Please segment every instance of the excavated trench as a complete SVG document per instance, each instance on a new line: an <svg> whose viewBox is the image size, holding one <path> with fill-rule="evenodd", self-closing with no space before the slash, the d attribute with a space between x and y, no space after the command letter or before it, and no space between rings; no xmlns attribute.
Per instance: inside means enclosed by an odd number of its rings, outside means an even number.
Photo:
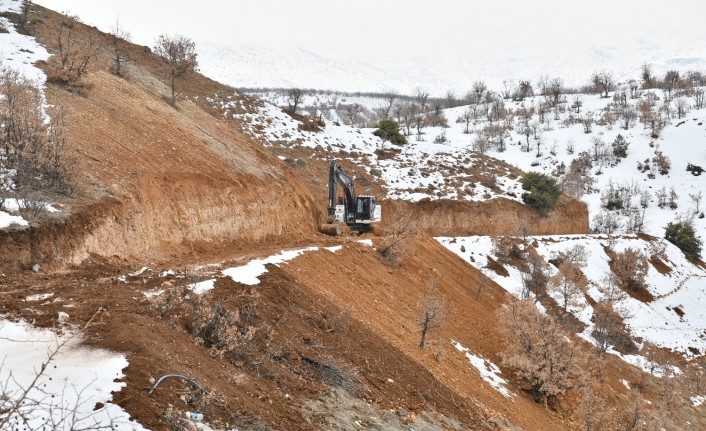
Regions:
<svg viewBox="0 0 706 431"><path fill-rule="evenodd" d="M5 262L29 266L35 263L62 265L79 263L93 254L108 257L130 258L147 261L161 260L189 251L189 244L196 242L220 244L234 241L247 244L253 244L290 239L312 234L316 231L319 219L308 193L302 188L272 181L249 178L247 183L228 183L218 179L196 175L187 176L181 175L176 178L165 177L148 179L140 182L134 192L117 198L104 198L94 203L79 207L67 219L56 219L33 228L0 233L0 248Z"/></svg>
<svg viewBox="0 0 706 431"><path fill-rule="evenodd" d="M387 225L405 217L411 217L417 227L437 236L446 236L520 234L535 235L568 234L581 234L590 233L588 210L586 204L563 195L556 207L545 217L541 217L537 211L516 201L502 198L479 202L466 202L445 200L433 201L423 201L415 203L400 201L383 201L383 218Z"/></svg>

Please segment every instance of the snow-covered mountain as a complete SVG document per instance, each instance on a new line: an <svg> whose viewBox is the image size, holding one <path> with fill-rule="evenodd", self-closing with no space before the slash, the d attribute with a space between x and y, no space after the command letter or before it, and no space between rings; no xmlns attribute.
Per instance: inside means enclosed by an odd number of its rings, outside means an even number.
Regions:
<svg viewBox="0 0 706 431"><path fill-rule="evenodd" d="M466 59L462 56L437 58L432 55L420 61L374 63L369 60L324 53L300 48L266 48L248 44L229 45L204 42L197 43L201 72L214 79L237 88L287 88L294 87L353 92L385 92L393 90L403 94L411 94L415 88L421 87L439 97L451 89L460 96L470 89L474 81L483 80L492 88L501 89L505 80L531 79L534 83L540 76L561 77L567 86L578 87L586 85L592 72L605 69L611 71L619 81L637 77L642 63L650 63L658 76L671 68L681 71L706 69L706 37L702 40L689 39L682 41L677 38L663 41L639 39L627 44L595 46L591 48L579 48L574 51L553 51L550 46L522 55L510 55L500 52L486 58Z"/></svg>

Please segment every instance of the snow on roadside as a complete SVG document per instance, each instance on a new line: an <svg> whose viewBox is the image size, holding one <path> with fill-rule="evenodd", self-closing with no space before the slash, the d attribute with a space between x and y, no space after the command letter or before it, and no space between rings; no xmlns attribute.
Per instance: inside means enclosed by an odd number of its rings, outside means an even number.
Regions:
<svg viewBox="0 0 706 431"><path fill-rule="evenodd" d="M119 392L126 384L115 381L124 377L122 370L129 365L124 355L98 349L81 346L79 336L67 341L46 368L44 375L40 377L35 388L30 391L29 399L42 400L41 406L33 412L33 417L29 422L30 427L37 428L43 423L41 418L51 415L50 422L66 421L51 428L58 430L78 429L88 427L110 427L114 430L138 431L145 429L138 423L129 419L129 414L117 405L110 402L112 398L111 392ZM35 328L24 322L17 323L0 319L0 382L8 385L5 392L10 398L0 400L0 411L19 396L18 391L29 386L43 364L47 361L49 352L55 350L59 344L66 340L67 336L58 336L52 330ZM71 423L75 409L77 423ZM104 407L94 410L99 402Z"/></svg>
<svg viewBox="0 0 706 431"><path fill-rule="evenodd" d="M223 275L231 278L235 281L247 285L256 285L260 283L259 277L268 271L264 265L269 264L279 265L291 260L308 251L313 251L318 250L318 247L309 247L304 249L290 250L283 251L277 254L261 259L255 259L244 265L226 269L222 271Z"/></svg>
<svg viewBox="0 0 706 431"><path fill-rule="evenodd" d="M668 242L664 242L667 266L672 270L666 274L659 273L650 263L646 279L647 289L655 297L653 301L645 303L628 296L618 302L617 306L624 318L632 336L681 353L688 357L694 354L690 348L706 351L706 340L703 336L706 325L706 293L703 288L703 281L706 276L706 271L686 260L680 250ZM601 278L610 271L608 256L603 247L609 247L619 252L629 247L648 253L652 242L633 236L623 236L612 238L605 235L557 235L557 236L530 237L530 242L536 242L538 253L547 261L557 252L567 250L576 245L585 246L588 256L587 263L583 271L590 283L587 294L594 301L600 301L603 297ZM520 272L516 268L507 266L508 276L502 276L486 268L489 257L496 258L492 254L492 238L485 236L473 237L442 237L436 238L442 245L485 274L511 294L521 297L522 285ZM568 309L587 327L580 337L592 342L593 323L591 319L594 308L582 297L580 303ZM644 358L634 358L626 356L622 359L644 368ZM558 271L551 264L548 268L550 276ZM551 296L557 301L559 296Z"/></svg>
<svg viewBox="0 0 706 431"><path fill-rule="evenodd" d="M260 284L260 277L267 272L266 265L271 264L279 266L307 252L316 251L322 249L334 253L341 250L344 246L338 245L337 246L323 247L313 246L301 249L289 250L284 250L276 254L260 259L254 259L243 265L222 270L221 274L239 283L247 285L255 285ZM189 287L195 294L203 294L214 288L216 279L208 279L200 282L190 284ZM364 245L373 246L372 240L368 239L355 241Z"/></svg>
<svg viewBox="0 0 706 431"><path fill-rule="evenodd" d="M460 352L463 353L473 366L477 369L480 374L480 377L490 385L494 389L503 395L508 398L513 399L516 395L508 390L506 386L509 382L500 376L501 371L496 365L487 359L478 356L471 353L469 349L464 347L458 342L451 340L452 345Z"/></svg>

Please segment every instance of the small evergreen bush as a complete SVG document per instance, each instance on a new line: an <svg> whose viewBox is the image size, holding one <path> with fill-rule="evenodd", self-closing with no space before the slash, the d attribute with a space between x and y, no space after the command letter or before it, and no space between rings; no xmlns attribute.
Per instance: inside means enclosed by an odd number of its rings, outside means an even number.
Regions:
<svg viewBox="0 0 706 431"><path fill-rule="evenodd" d="M522 187L526 192L521 196L524 203L537 209L543 218L547 213L553 209L562 192L561 188L557 183L555 179L549 176L536 172L528 172L520 180Z"/></svg>
<svg viewBox="0 0 706 431"><path fill-rule="evenodd" d="M678 247L684 254L687 259L692 260L696 260L701 258L702 240L697 237L693 227L689 222L669 222L665 230L665 239Z"/></svg>
<svg viewBox="0 0 706 431"><path fill-rule="evenodd" d="M388 141L394 144L401 145L407 142L405 137L401 134L399 129L399 125L396 121L392 120L381 120L378 124L376 129L373 133L374 135L379 137L385 141Z"/></svg>

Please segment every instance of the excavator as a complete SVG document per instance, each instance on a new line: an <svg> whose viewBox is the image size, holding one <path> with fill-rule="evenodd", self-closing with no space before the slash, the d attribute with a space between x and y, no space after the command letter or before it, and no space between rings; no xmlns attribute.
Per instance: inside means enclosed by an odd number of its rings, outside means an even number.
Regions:
<svg viewBox="0 0 706 431"><path fill-rule="evenodd" d="M340 236L342 232L342 223L346 224L351 230L362 233L372 231L371 223L381 222L381 206L377 204L375 196L357 196L353 184L353 179L347 174L336 160L331 160L329 168L329 200L327 220L321 227L321 232L333 236ZM338 185L343 189L343 196L338 196Z"/></svg>

